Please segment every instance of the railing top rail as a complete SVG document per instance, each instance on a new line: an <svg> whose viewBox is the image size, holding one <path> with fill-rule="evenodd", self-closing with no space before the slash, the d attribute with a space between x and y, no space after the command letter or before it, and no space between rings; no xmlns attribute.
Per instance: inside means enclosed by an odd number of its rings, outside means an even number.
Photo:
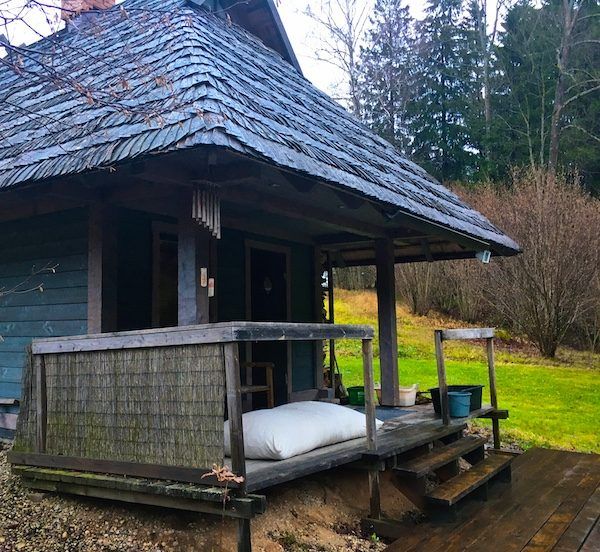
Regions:
<svg viewBox="0 0 600 552"><path fill-rule="evenodd" d="M442 340L448 341L451 340L467 340L490 339L495 337L495 328L468 328L466 329L458 329L436 330L441 334Z"/></svg>
<svg viewBox="0 0 600 552"><path fill-rule="evenodd" d="M257 341L315 341L335 339L372 339L374 335L373 327L365 325L346 325L278 322L228 322L222 323L111 333L42 339L33 340L32 351L34 355L78 352L145 348L205 344Z"/></svg>

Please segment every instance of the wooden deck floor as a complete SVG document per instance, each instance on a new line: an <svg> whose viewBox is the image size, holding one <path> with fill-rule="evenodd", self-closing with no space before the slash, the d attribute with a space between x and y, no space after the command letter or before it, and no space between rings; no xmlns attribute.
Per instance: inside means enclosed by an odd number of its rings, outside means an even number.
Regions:
<svg viewBox="0 0 600 552"><path fill-rule="evenodd" d="M247 488L252 493L279 484L329 469L361 460L368 451L365 438L360 438L333 445L323 447L286 460L276 461L246 460L247 480ZM430 404L408 408L409 414L387 421L377 433L377 452L372 454L382 460L441 438L461 430L469 420L493 410L489 405L485 405L479 410L471 412L469 418L452 418L450 426L444 426L440 418L434 414L433 408Z"/></svg>
<svg viewBox="0 0 600 552"><path fill-rule="evenodd" d="M491 487L488 502L469 501L463 508L457 521L451 524L439 524L427 523L407 528L406 535L388 547L387 552L428 551L465 551L508 552L513 551L600 552L600 456L541 449L533 449L515 459L513 466L513 483L509 485L499 483Z"/></svg>

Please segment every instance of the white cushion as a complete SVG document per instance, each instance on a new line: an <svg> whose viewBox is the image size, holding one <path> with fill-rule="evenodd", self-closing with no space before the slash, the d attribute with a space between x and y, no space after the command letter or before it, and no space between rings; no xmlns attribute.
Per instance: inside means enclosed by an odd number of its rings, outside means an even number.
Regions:
<svg viewBox="0 0 600 552"><path fill-rule="evenodd" d="M307 401L287 404L271 409L259 410L243 414L243 423L245 455L249 459L281 460L293 457L324 446L366 436L366 419L365 415L350 408L326 402ZM230 453L229 421L225 425L225 452L229 457ZM377 427L381 427L382 422L376 421Z"/></svg>

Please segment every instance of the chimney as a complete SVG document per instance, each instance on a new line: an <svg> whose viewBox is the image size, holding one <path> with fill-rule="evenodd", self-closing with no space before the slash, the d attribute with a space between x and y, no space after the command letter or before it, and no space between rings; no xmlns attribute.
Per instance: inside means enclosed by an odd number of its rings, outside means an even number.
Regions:
<svg viewBox="0 0 600 552"><path fill-rule="evenodd" d="M61 18L66 21L72 19L82 13L92 10L100 10L112 8L115 4L115 0L61 0Z"/></svg>

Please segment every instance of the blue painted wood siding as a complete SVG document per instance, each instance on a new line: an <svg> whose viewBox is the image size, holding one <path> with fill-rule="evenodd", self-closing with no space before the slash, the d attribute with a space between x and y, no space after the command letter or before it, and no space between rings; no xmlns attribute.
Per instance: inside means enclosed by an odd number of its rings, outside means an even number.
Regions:
<svg viewBox="0 0 600 552"><path fill-rule="evenodd" d="M10 288L22 282L31 276L32 271L45 266L57 265L55 274L43 274L33 277L25 286L30 287L43 284L43 292L37 291L0 297L0 335L3 339L0 343L0 398L20 398L21 378L25 347L36 337L74 335L86 333L87 327L87 211L82 209L61 212L22 220L0 223L0 288Z"/></svg>

